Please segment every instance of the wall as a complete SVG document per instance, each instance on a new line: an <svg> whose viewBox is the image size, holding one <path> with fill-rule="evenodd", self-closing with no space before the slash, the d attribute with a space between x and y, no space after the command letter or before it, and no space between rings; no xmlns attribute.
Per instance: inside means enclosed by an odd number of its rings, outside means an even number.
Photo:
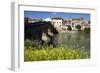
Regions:
<svg viewBox="0 0 100 73"><path fill-rule="evenodd" d="M99 51L100 47L99 46L100 36L99 31L100 33L100 21L98 19L100 19L99 15L100 16L99 12L100 14L100 10L99 6L100 8L99 0L23 0L26 1L26 2L30 1L38 4L42 3L55 4L64 3L64 4L68 2L74 4L90 5L94 5L96 6L98 10L97 11L97 20L98 24L95 24L96 30L95 28L96 32L94 35L95 41L94 39L95 44L94 45L98 48L94 48L97 50L97 58L98 56L97 62L97 66L92 66L88 67L90 66L86 67L87 66L81 67L74 67L72 68L70 67L66 69L67 68L56 69L58 68L52 69L43 70L35 71L29 71L30 73L34 73L32 72L37 73L81 73L79 72L84 73L100 73L99 71L100 67L100 55ZM11 52L11 1L14 1L12 0L1 0L0 3L0 73L13 73L13 71L9 70L10 66L10 60L11 56L10 58ZM21 73L27 73L28 71L24 72ZM22 1L22 0L18 0L21 1Z"/></svg>

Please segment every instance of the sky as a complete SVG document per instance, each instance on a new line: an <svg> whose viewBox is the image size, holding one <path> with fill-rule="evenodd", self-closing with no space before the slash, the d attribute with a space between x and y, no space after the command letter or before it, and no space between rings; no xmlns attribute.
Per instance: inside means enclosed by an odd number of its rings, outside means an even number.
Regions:
<svg viewBox="0 0 100 73"><path fill-rule="evenodd" d="M84 13L72 13L64 12L66 13L62 12L51 12L37 11L24 11L24 17L34 18L38 19L36 18L43 19L55 17L61 17L65 19L72 18L78 18L82 17L86 19L86 20L90 20L90 14Z"/></svg>

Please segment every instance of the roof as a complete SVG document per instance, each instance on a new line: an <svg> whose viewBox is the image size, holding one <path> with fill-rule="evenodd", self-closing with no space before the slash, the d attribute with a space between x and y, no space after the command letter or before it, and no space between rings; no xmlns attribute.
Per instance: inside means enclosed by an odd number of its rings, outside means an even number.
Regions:
<svg viewBox="0 0 100 73"><path fill-rule="evenodd" d="M72 20L82 20L79 18L72 18Z"/></svg>
<svg viewBox="0 0 100 73"><path fill-rule="evenodd" d="M64 18L59 17L55 17L50 19L61 19L62 20Z"/></svg>

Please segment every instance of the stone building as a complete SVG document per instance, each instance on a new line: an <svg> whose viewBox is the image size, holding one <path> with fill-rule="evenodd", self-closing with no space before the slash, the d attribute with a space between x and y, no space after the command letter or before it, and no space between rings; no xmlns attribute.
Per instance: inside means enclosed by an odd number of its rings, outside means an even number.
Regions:
<svg viewBox="0 0 100 73"><path fill-rule="evenodd" d="M77 18L70 18L72 19L67 19L64 21L64 25L67 26L71 26L72 30L77 30L76 27L78 25L80 25L82 30L84 30L86 28L90 28L90 24L88 20Z"/></svg>

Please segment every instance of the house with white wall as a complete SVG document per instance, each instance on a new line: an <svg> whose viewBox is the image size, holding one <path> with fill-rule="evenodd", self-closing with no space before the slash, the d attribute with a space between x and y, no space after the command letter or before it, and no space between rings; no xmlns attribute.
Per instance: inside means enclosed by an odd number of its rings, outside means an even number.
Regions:
<svg viewBox="0 0 100 73"><path fill-rule="evenodd" d="M59 17L54 17L56 18L50 18L52 19L52 23L55 28L60 29L61 29L61 27L63 24L63 19Z"/></svg>

